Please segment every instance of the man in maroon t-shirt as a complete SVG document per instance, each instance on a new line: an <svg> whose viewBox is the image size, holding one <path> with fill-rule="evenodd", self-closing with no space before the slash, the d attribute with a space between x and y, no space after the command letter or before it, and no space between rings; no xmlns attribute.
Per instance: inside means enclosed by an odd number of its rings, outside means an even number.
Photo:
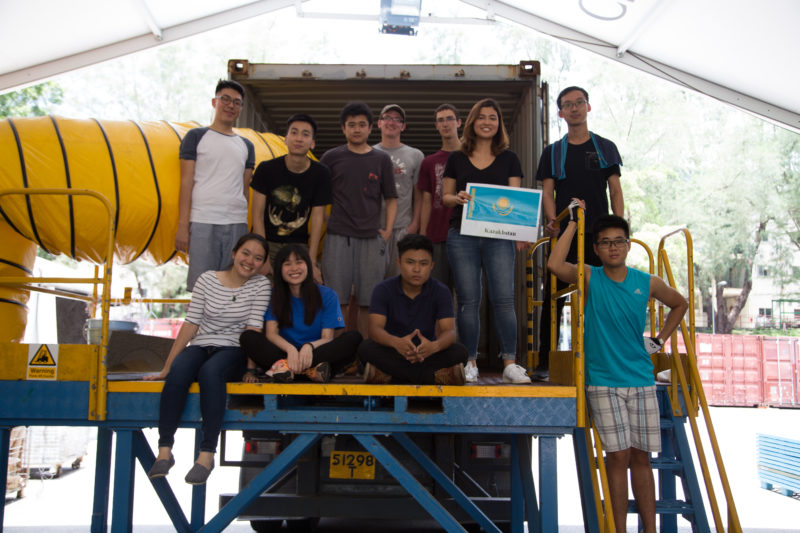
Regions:
<svg viewBox="0 0 800 533"><path fill-rule="evenodd" d="M443 174L450 152L460 149L460 140L457 132L461 125L457 110L453 105L444 103L435 110L435 126L442 139L442 148L435 153L426 157L421 164L417 188L422 191L422 206L420 216L420 233L430 238L434 247L433 255L434 263L433 277L452 288L452 277L446 253L446 242L452 209L443 205Z"/></svg>

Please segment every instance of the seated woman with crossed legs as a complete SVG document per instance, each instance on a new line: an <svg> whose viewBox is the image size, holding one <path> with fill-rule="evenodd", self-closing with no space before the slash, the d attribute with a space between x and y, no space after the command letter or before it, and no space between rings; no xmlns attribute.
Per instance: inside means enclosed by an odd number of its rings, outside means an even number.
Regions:
<svg viewBox="0 0 800 533"><path fill-rule="evenodd" d="M347 331L334 339L334 330L345 326L336 294L332 289L315 283L311 275L313 271L310 256L303 246L289 243L277 253L273 267L275 274L275 286L271 303L265 314L266 330L264 334L249 330L243 333L240 340L245 353L260 367L268 369L267 375L276 381L292 381L296 375L303 375L312 381L327 382L334 375L342 370L354 360L356 350L362 339L358 331Z"/></svg>

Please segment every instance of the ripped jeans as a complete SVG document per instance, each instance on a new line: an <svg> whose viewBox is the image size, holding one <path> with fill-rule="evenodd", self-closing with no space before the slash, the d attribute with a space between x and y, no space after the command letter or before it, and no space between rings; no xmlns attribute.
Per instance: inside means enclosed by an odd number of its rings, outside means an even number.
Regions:
<svg viewBox="0 0 800 533"><path fill-rule="evenodd" d="M514 306L514 279L515 245L514 241L461 235L459 231L452 228L448 231L447 244L447 253L453 275L457 299L457 308L456 312L458 335L461 342L467 349L469 360L475 360L477 356L477 348L480 332L480 321L479 312L482 294L481 271L483 267L487 284L488 295L493 311L494 325L500 349L500 355L503 360L515 360L517 345L517 319Z"/></svg>

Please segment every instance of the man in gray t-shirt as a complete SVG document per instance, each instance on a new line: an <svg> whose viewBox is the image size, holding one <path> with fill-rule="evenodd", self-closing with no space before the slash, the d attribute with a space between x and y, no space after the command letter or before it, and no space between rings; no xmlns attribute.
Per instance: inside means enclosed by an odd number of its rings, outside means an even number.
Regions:
<svg viewBox="0 0 800 533"><path fill-rule="evenodd" d="M373 113L364 102L350 102L341 111L340 120L347 144L328 150L319 161L328 166L331 172L332 202L322 257L322 272L325 283L337 293L348 328L355 329L349 307L353 293L357 307L357 328L364 338L368 337L368 308L374 287L382 280L386 267L386 248L390 240L397 208L397 202L392 163L388 155L369 146L367 142L373 123ZM381 199L385 201L388 228L381 228Z"/></svg>
<svg viewBox="0 0 800 533"><path fill-rule="evenodd" d="M389 104L382 109L377 123L381 133L381 141L373 147L387 153L391 157L397 194L397 212L390 241L387 244L387 263L386 278L398 275L396 243L406 235L419 232L421 200L421 192L416 187L420 166L424 156L420 150L404 144L400 141L401 134L405 129L405 112L399 105ZM385 216L382 210L382 228L385 228Z"/></svg>

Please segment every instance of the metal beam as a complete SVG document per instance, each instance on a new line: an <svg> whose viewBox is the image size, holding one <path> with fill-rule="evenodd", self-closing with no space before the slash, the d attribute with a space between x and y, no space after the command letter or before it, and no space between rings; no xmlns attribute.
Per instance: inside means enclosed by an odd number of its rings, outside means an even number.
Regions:
<svg viewBox="0 0 800 533"><path fill-rule="evenodd" d="M248 4L165 28L160 29L161 36L160 40L157 33L148 20L151 32L72 55L59 58L27 67L0 75L0 91L23 87L66 72L171 42L288 7L295 6L295 0L258 0ZM296 0L302 2L308 0Z"/></svg>
<svg viewBox="0 0 800 533"><path fill-rule="evenodd" d="M156 40L161 41L163 38L163 30L158 24L147 4L145 0L134 0L134 4L141 14L151 31Z"/></svg>
<svg viewBox="0 0 800 533"><path fill-rule="evenodd" d="M618 47L612 44L541 17L523 9L499 0L461 0L461 2L483 10L487 12L487 18L499 17L535 30L539 32L598 54L607 58L667 80L687 89L701 93L768 120L800 134L800 114L718 84L707 79L701 78L655 60L628 50L622 57L618 57Z"/></svg>

